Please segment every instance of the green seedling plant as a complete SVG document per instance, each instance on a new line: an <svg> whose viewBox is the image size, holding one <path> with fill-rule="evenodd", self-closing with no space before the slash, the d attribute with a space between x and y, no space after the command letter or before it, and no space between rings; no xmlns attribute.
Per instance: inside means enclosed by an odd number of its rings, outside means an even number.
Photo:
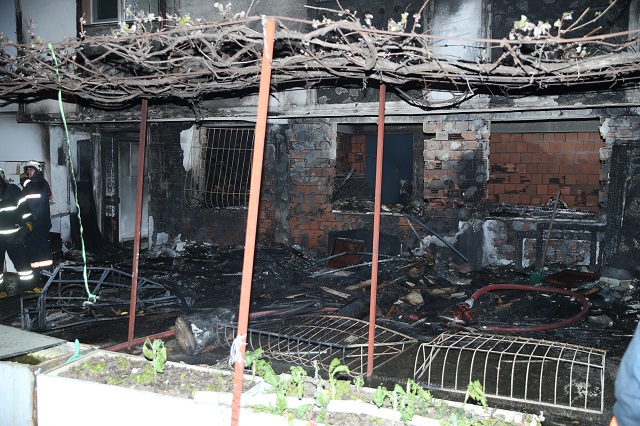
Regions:
<svg viewBox="0 0 640 426"><path fill-rule="evenodd" d="M163 341L160 339L155 339L152 344L148 337L143 346L143 354L145 358L152 361L153 367L155 373L163 373L164 369L167 359L167 355L166 348Z"/></svg>
<svg viewBox="0 0 640 426"><path fill-rule="evenodd" d="M379 386L373 394L373 402L379 409L386 403L390 404L392 409L401 413L401 421L406 422L410 421L416 413L425 411L432 406L432 397L429 391L425 390L414 381L408 378L407 384L404 388L398 384L396 384L393 391L388 391L385 387Z"/></svg>
<svg viewBox="0 0 640 426"><path fill-rule="evenodd" d="M268 362L262 358L265 351L259 348L254 352L246 351L245 356L245 367L251 367L253 376L257 376L263 378L264 381L274 387L276 394L276 405L275 409L278 414L282 414L287 409L286 392L286 385L276 373Z"/></svg>
<svg viewBox="0 0 640 426"><path fill-rule="evenodd" d="M127 358L123 356L122 357L118 357L118 363L116 367L120 370L129 370L131 367L131 365Z"/></svg>
<svg viewBox="0 0 640 426"><path fill-rule="evenodd" d="M349 366L341 364L340 359L334 358L330 364L328 369L329 375L329 380L331 396L332 399L340 399L343 395L349 391L350 384L349 381L337 379L340 374L344 374L349 375L350 373Z"/></svg>
<svg viewBox="0 0 640 426"><path fill-rule="evenodd" d="M321 415L323 418L326 413L326 407L331 400L330 393L325 388L325 380L320 376L319 371L319 365L316 359L313 361L314 369L314 380L316 384L316 390L314 395L315 399L315 405L321 409Z"/></svg>
<svg viewBox="0 0 640 426"><path fill-rule="evenodd" d="M386 406L400 413L400 421L407 425L415 415L425 415L431 418L439 418L441 426L504 426L512 423L504 422L494 418L476 419L470 414L459 408L451 407L443 403L434 402L431 393L423 388L412 379L408 379L405 386L396 383L392 392L379 385L372 397L372 402L379 408ZM264 353L261 348L253 352L245 353L245 365L250 368L255 376L262 377L266 382L274 387L277 396L275 407L264 407L258 411L274 413L287 417L291 421L295 419L311 419L311 407L306 405L293 409L288 409L286 398L295 396L300 400L304 395L304 383L308 380L307 373L302 367L296 366L290 367L291 378L286 380L277 375L267 361L261 358ZM338 378L342 375L351 375L348 366L344 365L336 357L330 364L328 370L329 374L327 379L321 378L318 360L313 362L315 372L312 380L315 385L315 406L319 408L315 422L325 422L327 414L327 406L332 399L339 399L353 388L360 389L364 384L363 376L357 376L351 381ZM481 404L486 410L487 406L486 397L479 380L468 384L465 404L469 398ZM384 420L374 420L374 424L384 424Z"/></svg>
<svg viewBox="0 0 640 426"><path fill-rule="evenodd" d="M141 373L139 374L132 374L131 378L140 384L146 384L150 383L155 380L157 374L157 370L153 367L149 365L145 365Z"/></svg>
<svg viewBox="0 0 640 426"><path fill-rule="evenodd" d="M465 396L464 402L467 403L469 398L475 401L480 403L485 410L487 409L487 400L481 384L479 380L476 380L469 383Z"/></svg>
<svg viewBox="0 0 640 426"><path fill-rule="evenodd" d="M287 394L292 394L300 400L304 395L304 385L307 374L306 370L299 366L291 366L290 369L291 379L288 387Z"/></svg>
<svg viewBox="0 0 640 426"><path fill-rule="evenodd" d="M104 362L98 362L92 364L89 369L90 372L95 374L99 374L103 373L106 369L108 365Z"/></svg>

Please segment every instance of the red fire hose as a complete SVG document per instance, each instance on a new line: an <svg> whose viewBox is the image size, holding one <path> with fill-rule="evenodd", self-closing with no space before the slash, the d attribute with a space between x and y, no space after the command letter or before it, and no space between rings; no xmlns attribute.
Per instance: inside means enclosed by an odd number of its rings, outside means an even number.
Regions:
<svg viewBox="0 0 640 426"><path fill-rule="evenodd" d="M565 327L578 321L585 317L589 310L589 302L583 295L567 289L550 287L513 284L492 284L482 288L477 291L463 304L458 307L460 309L453 316L461 322L468 322L471 318L469 310L480 296L485 293L498 290L518 290L531 292L554 293L567 295L575 298L582 302L582 310L576 315L570 318L556 323L525 326L517 326L507 327L487 325L474 325L474 328L484 329L501 332L528 332L545 331Z"/></svg>

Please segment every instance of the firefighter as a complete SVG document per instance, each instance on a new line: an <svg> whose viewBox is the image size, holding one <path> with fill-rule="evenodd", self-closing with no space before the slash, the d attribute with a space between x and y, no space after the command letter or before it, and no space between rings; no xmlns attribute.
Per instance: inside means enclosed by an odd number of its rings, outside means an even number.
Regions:
<svg viewBox="0 0 640 426"><path fill-rule="evenodd" d="M0 168L0 254L2 265L0 272L0 297L6 297L6 284L4 275L5 263L5 256L8 255L18 273L21 289L30 290L34 285L34 276L25 246L26 239L32 231L32 219L26 201L22 196L20 188L16 185L8 182L4 171Z"/></svg>
<svg viewBox="0 0 640 426"><path fill-rule="evenodd" d="M50 206L49 201L51 194L49 183L44 179L42 164L36 161L28 161L24 167L24 173L28 174L28 179L24 181L23 197L25 198L32 215L33 231L26 240L26 245L30 260L32 270L39 271L48 268L53 264L51 246L49 238L49 232L51 228Z"/></svg>
<svg viewBox="0 0 640 426"><path fill-rule="evenodd" d="M616 377L615 384L615 402L613 408L613 412L614 416L610 422L610 426L634 426L640 424L640 324L638 324L632 338L622 357Z"/></svg>
<svg viewBox="0 0 640 426"><path fill-rule="evenodd" d="M20 184L21 188L24 188L25 184L25 182L29 180L29 178L27 174L25 173L21 173L19 176Z"/></svg>

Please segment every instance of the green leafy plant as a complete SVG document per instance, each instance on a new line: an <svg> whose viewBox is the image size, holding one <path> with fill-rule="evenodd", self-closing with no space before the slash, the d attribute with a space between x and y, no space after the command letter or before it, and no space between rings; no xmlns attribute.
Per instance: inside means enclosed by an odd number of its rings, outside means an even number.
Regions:
<svg viewBox="0 0 640 426"><path fill-rule="evenodd" d="M282 414L287 409L286 394L286 387L279 375L277 375L271 366L266 360L262 359L264 352L260 347L255 352L247 351L245 354L245 367L251 367L254 376L262 377L265 381L267 383L274 387L276 394L276 405L275 409L278 414Z"/></svg>
<svg viewBox="0 0 640 426"><path fill-rule="evenodd" d="M145 365L145 366L140 374L132 374L131 378L140 384L144 384L151 383L155 379L157 372L153 367L149 365Z"/></svg>
<svg viewBox="0 0 640 426"><path fill-rule="evenodd" d="M108 384L117 385L121 384L125 382L130 378L128 377L120 377L120 378L112 376L110 376L107 378L107 382Z"/></svg>
<svg viewBox="0 0 640 426"><path fill-rule="evenodd" d="M384 387L379 385L373 395L373 401L375 405L379 408L383 406L385 402L390 395L389 391Z"/></svg>
<svg viewBox="0 0 640 426"><path fill-rule="evenodd" d="M290 369L291 379L288 387L287 394L292 394L300 400L304 395L304 385L307 374L306 370L299 366L291 366Z"/></svg>
<svg viewBox="0 0 640 426"><path fill-rule="evenodd" d="M340 359L334 358L330 364L328 370L329 374L329 378L330 390L332 399L337 399L341 398L343 394L349 390L350 383L345 380L339 380L338 377L341 374L345 374L349 375L350 371L347 365L342 365Z"/></svg>
<svg viewBox="0 0 640 426"><path fill-rule="evenodd" d="M129 370L131 367L131 365L126 357L118 357L118 363L116 367L117 369L122 370Z"/></svg>
<svg viewBox="0 0 640 426"><path fill-rule="evenodd" d="M154 370L157 373L163 373L165 364L167 360L167 356L166 349L164 343L161 339L155 339L152 344L148 337L143 346L143 354L147 359L152 361Z"/></svg>
<svg viewBox="0 0 640 426"><path fill-rule="evenodd" d="M356 389L356 391L359 391L364 385L365 384L364 379L361 375L357 376L353 379L353 384Z"/></svg>
<svg viewBox="0 0 640 426"><path fill-rule="evenodd" d="M416 413L423 413L432 407L432 397L429 391L425 390L414 381L408 378L407 384L404 388L398 384L396 384L393 391L388 391L385 387L379 386L373 394L373 403L379 408L388 403L392 409L401 413L401 421L406 422L410 421Z"/></svg>
<svg viewBox="0 0 640 426"><path fill-rule="evenodd" d="M262 358L265 351L259 348L254 352L246 351L245 356L245 367L251 367L253 376L257 376L262 378L269 384L276 388L280 386L281 379L275 372L267 361Z"/></svg>
<svg viewBox="0 0 640 426"><path fill-rule="evenodd" d="M479 380L476 380L469 383L466 393L464 402L466 403L469 398L477 402L481 403L484 409L487 409L487 403L486 396L484 392L481 384Z"/></svg>
<svg viewBox="0 0 640 426"><path fill-rule="evenodd" d="M337 359L333 359L328 368L328 379L321 378L318 360L313 362L315 372L313 378L309 378L306 371L301 367L297 366L290 367L291 379L285 379L276 374L268 362L262 358L264 352L260 349L245 354L246 367L251 367L254 374L263 378L274 387L276 395L276 405L272 407L261 407L257 411L279 414L289 419L304 419L324 423L327 419L327 406L332 399L340 399L346 392L353 393L353 387L358 389L364 385L364 380L360 375L348 381L339 377L350 374L349 368ZM407 379L406 385L395 384L392 392L379 385L369 400L379 408L390 408L400 413L400 421L406 424L410 422L416 414L439 420L442 426L506 426L514 423L502 421L492 417L480 419L458 407L453 407L441 402L434 401L430 392L411 379ZM304 385L307 381L315 384L315 413L312 406L304 405L292 410L287 407L287 397L296 397L300 400L304 395ZM486 397L478 380L469 384L465 401L469 398L480 403L486 408ZM374 419L372 424L385 424L383 419L378 420Z"/></svg>
<svg viewBox="0 0 640 426"><path fill-rule="evenodd" d="M98 374L102 373L106 370L107 366L108 365L104 362L98 362L91 364L89 370L91 373Z"/></svg>

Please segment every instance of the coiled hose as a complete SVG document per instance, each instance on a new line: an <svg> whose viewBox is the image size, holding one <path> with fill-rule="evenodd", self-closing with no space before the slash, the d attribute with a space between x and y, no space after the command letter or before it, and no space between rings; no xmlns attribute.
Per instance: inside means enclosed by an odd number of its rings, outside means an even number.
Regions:
<svg viewBox="0 0 640 426"><path fill-rule="evenodd" d="M474 328L486 329L499 332L530 332L545 331L555 329L562 328L579 321L586 316L589 310L589 302L583 295L573 291L561 288L515 284L491 284L480 289L473 294L465 303L470 309L476 300L482 295L489 292L499 290L517 290L530 292L553 293L568 295L577 299L582 303L582 310L576 315L570 318L556 323L525 326L514 326L508 327L488 325L475 325Z"/></svg>

